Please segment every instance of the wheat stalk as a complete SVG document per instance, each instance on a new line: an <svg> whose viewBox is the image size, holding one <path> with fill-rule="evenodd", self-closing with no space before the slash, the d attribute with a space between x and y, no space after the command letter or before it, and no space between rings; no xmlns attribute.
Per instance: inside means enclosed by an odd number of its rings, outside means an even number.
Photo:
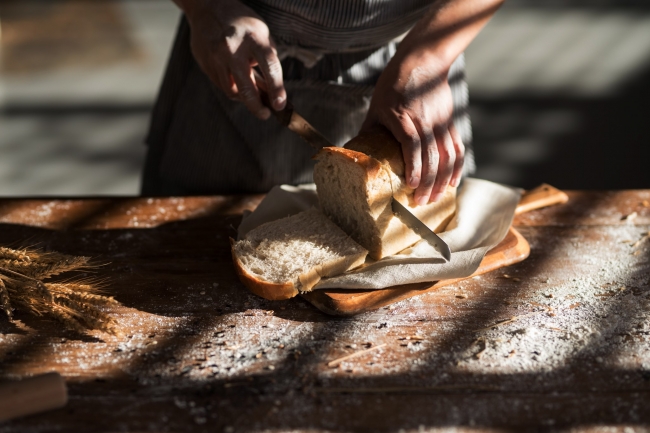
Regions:
<svg viewBox="0 0 650 433"><path fill-rule="evenodd" d="M13 305L36 315L49 315L63 323L67 328L80 332L91 330L98 330L116 334L117 322L107 313L102 310L103 307L113 307L121 305L115 299L99 294L99 288L91 281L71 280L60 282L43 282L49 278L66 272L86 269L90 267L88 257L74 256L51 252L45 253L29 249L17 250L0 246L0 309L5 312L9 320L13 320Z"/></svg>
<svg viewBox="0 0 650 433"><path fill-rule="evenodd" d="M3 279L0 277L0 306L5 313L8 317L10 321L13 319L13 313L12 309L9 295L8 290Z"/></svg>
<svg viewBox="0 0 650 433"><path fill-rule="evenodd" d="M24 261L16 259L12 260L0 260L0 267L13 270L31 278L40 279L46 279L63 273L68 271L77 270L81 270L88 264L89 258L86 257L62 256L58 261L54 261L47 257L47 260L28 261Z"/></svg>
<svg viewBox="0 0 650 433"><path fill-rule="evenodd" d="M65 325L68 329L83 333L87 331L86 327L81 324L74 316L69 310L57 304L53 304L50 313L54 318L58 320Z"/></svg>
<svg viewBox="0 0 650 433"><path fill-rule="evenodd" d="M56 296L61 295L66 296L71 299L91 305L102 306L116 306L121 304L113 298L93 293L96 289L89 285L72 283L66 284L55 284L49 283L44 285Z"/></svg>
<svg viewBox="0 0 650 433"><path fill-rule="evenodd" d="M4 247L0 247L0 258L4 260L6 259L11 260L27 261L27 262L31 261L31 257L27 254L26 250L15 250L8 248Z"/></svg>

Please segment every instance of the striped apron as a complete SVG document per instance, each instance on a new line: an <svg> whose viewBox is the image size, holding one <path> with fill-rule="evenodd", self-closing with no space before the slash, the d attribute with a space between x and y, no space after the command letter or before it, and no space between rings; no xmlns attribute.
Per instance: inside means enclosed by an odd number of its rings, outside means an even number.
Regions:
<svg viewBox="0 0 650 433"><path fill-rule="evenodd" d="M142 194L147 195L261 193L278 184L312 183L314 150L273 118L263 121L250 114L243 104L230 100L214 87L195 61L190 50L190 27L182 17L161 88L153 110L150 128L146 141L149 148L143 173ZM400 37L407 32L431 5L431 0L245 0L265 20L278 47L288 97L296 109L334 144L340 146L357 134L365 118L376 81L395 51ZM466 174L474 170L470 120L467 112L468 95L464 72L464 60L462 54L452 66L449 76L454 102L454 121L468 150L465 167Z"/></svg>

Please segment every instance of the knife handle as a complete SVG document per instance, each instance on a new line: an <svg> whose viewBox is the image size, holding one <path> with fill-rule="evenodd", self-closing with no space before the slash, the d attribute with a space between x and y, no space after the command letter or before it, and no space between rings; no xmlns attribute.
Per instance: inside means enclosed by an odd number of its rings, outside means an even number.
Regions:
<svg viewBox="0 0 650 433"><path fill-rule="evenodd" d="M271 110L271 112L280 122L284 126L288 126L291 121L291 119L294 109L292 104L287 99L284 109L277 111L272 107L268 92L268 88L264 79L257 69L253 68L253 72L256 84L259 91L262 103Z"/></svg>
<svg viewBox="0 0 650 433"><path fill-rule="evenodd" d="M535 188L524 192L515 211L516 215L552 205L566 203L569 199L567 194L560 190L548 184L543 184Z"/></svg>
<svg viewBox="0 0 650 433"><path fill-rule="evenodd" d="M295 112L293 105L287 100L284 109L277 111L273 109L269 99L266 83L260 73L253 67L253 74L259 90L261 98L263 104L268 107L281 124L299 136L318 151L324 147L329 147L334 145L306 120L299 113Z"/></svg>

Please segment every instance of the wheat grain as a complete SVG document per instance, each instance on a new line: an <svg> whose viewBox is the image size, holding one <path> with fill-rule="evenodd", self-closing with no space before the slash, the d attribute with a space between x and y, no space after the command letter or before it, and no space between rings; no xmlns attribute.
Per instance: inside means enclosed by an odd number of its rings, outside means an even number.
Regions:
<svg viewBox="0 0 650 433"><path fill-rule="evenodd" d="M101 288L95 280L96 279L85 280L76 279L69 281L61 281L54 283L45 283L50 287L55 290L66 290L74 292L83 293L87 293L96 294L100 292Z"/></svg>
<svg viewBox="0 0 650 433"><path fill-rule="evenodd" d="M55 298L58 304L67 307L70 311L75 313L76 319L84 324L91 329L96 329L111 333L114 333L116 323L110 316L95 306L63 295L55 296Z"/></svg>
<svg viewBox="0 0 650 433"><path fill-rule="evenodd" d="M79 270L83 268L88 264L89 258L87 257L77 257L67 256L67 257L57 262L53 262L48 266L44 266L35 277L36 278L45 279L66 272L74 270Z"/></svg>
<svg viewBox="0 0 650 433"><path fill-rule="evenodd" d="M16 281L6 282L11 301L17 305L36 315L40 316L47 313L49 307L47 302L40 295L36 287L28 282Z"/></svg>
<svg viewBox="0 0 650 433"><path fill-rule="evenodd" d="M0 247L0 258L4 260L17 260L21 261L30 262L31 258L27 250L15 250L8 248L4 247Z"/></svg>
<svg viewBox="0 0 650 433"><path fill-rule="evenodd" d="M9 295L8 290L3 279L0 277L0 306L6 314L9 320L12 321L13 319L13 314Z"/></svg>
<svg viewBox="0 0 650 433"><path fill-rule="evenodd" d="M4 258L0 259L0 266L2 266L8 268L18 268L25 269L30 268L28 267L32 265L32 262L18 259L14 258Z"/></svg>
<svg viewBox="0 0 650 433"><path fill-rule="evenodd" d="M121 305L114 298L75 290L78 287L88 287L88 291L92 290L89 285L74 284L70 284L71 288L64 284L54 284L50 283L45 285L52 292L56 294L64 295L73 300L80 302L84 302L90 305L105 306L111 305L116 306Z"/></svg>
<svg viewBox="0 0 650 433"><path fill-rule="evenodd" d="M87 329L70 313L63 307L54 303L51 307L50 313L54 318L58 320L63 324L69 329L74 330L80 333L85 333Z"/></svg>
<svg viewBox="0 0 650 433"><path fill-rule="evenodd" d="M43 265L37 262L30 262L18 260L0 260L0 267L11 270L27 277L32 278L39 272Z"/></svg>
<svg viewBox="0 0 650 433"><path fill-rule="evenodd" d="M30 262L15 260L0 260L0 266L20 273L28 277L38 279L45 279L70 271L84 269L88 263L89 258L85 257L74 257L66 256L66 259L58 262L46 262L34 261Z"/></svg>
<svg viewBox="0 0 650 433"><path fill-rule="evenodd" d="M100 307L113 307L121 304L114 299L100 294L96 281L75 279L53 283L44 283L43 280L70 271L89 268L89 257L74 256L53 252L44 253L33 250L16 250L0 247L0 308L12 319L12 303L35 315L49 315L58 320L71 330L82 332L92 329L117 334L117 322Z"/></svg>

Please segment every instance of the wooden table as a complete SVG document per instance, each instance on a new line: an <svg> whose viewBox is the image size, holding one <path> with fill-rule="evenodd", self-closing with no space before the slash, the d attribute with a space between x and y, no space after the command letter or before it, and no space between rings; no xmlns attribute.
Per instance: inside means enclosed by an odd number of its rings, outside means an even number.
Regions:
<svg viewBox="0 0 650 433"><path fill-rule="evenodd" d="M630 431L650 429L650 241L643 237L650 228L650 191L570 192L570 203L518 216L515 226L530 241L532 253L524 263L352 318L330 318L299 298L271 303L248 293L236 279L231 263L228 241L245 209L253 209L262 197L133 198L60 200L0 199L0 245L38 245L48 250L92 256L104 264L95 275L108 281L108 290L125 306L114 312L124 335L116 337L99 333L84 336L63 330L57 322L16 312L17 323L0 320L0 379L13 379L54 370L65 375L71 398L66 408L1 424L0 432L87 431L373 431L424 431L457 427L457 431L529 430ZM377 348L330 367L327 362L373 347Z"/></svg>

